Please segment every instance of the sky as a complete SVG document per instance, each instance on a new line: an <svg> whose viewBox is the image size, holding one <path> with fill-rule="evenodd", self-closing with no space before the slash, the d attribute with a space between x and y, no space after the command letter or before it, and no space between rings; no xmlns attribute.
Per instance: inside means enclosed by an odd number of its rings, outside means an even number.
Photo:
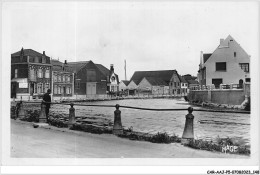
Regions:
<svg viewBox="0 0 260 175"><path fill-rule="evenodd" d="M226 38L229 34L238 42L251 57L251 59L255 59L258 51L258 3L251 1L246 2L240 1L198 1L194 2L190 1L121 1L103 1L99 2L89 1L69 2L62 1L58 2L12 2L4 4L4 20L8 20L8 29L10 29L10 54L19 51L22 47L25 49L32 49L41 53L45 51L47 55L54 59L58 59L63 62L64 60L71 61L86 61L91 60L95 63L102 64L108 69L112 63L120 80L125 80L124 65L126 59L127 79L129 80L135 71L158 70L171 70L176 69L180 75L186 74L197 75L198 68L200 57L200 51L207 53L212 53L217 47L221 38Z"/></svg>

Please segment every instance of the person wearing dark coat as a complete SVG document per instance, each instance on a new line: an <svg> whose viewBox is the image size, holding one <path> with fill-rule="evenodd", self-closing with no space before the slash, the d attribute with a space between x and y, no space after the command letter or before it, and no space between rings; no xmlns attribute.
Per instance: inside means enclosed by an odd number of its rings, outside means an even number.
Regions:
<svg viewBox="0 0 260 175"><path fill-rule="evenodd" d="M43 102L48 102L44 104L46 105L45 111L46 113L47 122L49 122L49 111L51 99L50 93L51 95L51 90L49 89L48 88L47 93L44 94L43 98Z"/></svg>

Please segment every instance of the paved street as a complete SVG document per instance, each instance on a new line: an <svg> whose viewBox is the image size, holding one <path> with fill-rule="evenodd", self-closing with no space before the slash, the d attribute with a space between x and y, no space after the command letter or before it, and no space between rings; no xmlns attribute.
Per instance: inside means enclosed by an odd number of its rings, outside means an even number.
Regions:
<svg viewBox="0 0 260 175"><path fill-rule="evenodd" d="M113 135L102 134L102 135L93 134L75 131L70 131L66 129L59 129L52 127L50 129L42 128L33 128L32 123L27 123L11 120L11 156L18 158L118 158L122 157L129 158L181 158L197 158L204 157L208 158L212 157L245 158L245 156L231 155L219 153L214 153L206 151L197 150L185 147L180 144L158 144L140 141L133 141L126 139L119 138Z"/></svg>

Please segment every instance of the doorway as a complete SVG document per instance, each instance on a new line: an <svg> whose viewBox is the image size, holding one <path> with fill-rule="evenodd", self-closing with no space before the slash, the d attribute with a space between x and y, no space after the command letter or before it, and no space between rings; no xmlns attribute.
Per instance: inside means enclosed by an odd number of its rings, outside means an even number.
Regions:
<svg viewBox="0 0 260 175"><path fill-rule="evenodd" d="M96 83L94 82L87 82L86 85L86 93L87 97L94 97L96 94Z"/></svg>
<svg viewBox="0 0 260 175"><path fill-rule="evenodd" d="M30 86L30 96L33 96L34 90L34 83L31 83Z"/></svg>
<svg viewBox="0 0 260 175"><path fill-rule="evenodd" d="M221 85L223 81L221 80L223 79L212 79L212 84L214 84L216 86L214 87L218 89L220 87L220 83Z"/></svg>
<svg viewBox="0 0 260 175"><path fill-rule="evenodd" d="M17 82L11 82L11 98L16 98L16 92L17 86Z"/></svg>
<svg viewBox="0 0 260 175"><path fill-rule="evenodd" d="M242 90L243 86L243 80L241 78L239 81L239 88L241 88Z"/></svg>

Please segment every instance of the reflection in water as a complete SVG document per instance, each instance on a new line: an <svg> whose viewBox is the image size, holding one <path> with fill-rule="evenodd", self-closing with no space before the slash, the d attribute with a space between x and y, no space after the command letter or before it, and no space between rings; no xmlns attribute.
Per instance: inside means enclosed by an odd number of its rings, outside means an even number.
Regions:
<svg viewBox="0 0 260 175"><path fill-rule="evenodd" d="M227 137L241 139L248 145L250 142L250 114L215 113L196 111L193 112L194 117L194 132L196 140L199 138L213 140L219 137L223 138ZM126 129L132 126L134 131L140 131L149 133L166 132L171 135L175 134L181 137L184 128L185 116L189 111L145 111L133 109L120 108L122 119L122 123ZM150 108L188 108L190 105L182 99L132 99L130 100L97 101L95 102L83 102L86 104L91 104L114 105L116 104L128 106ZM94 107L74 106L76 110L76 116L88 116L101 115L106 118L113 120L115 108L101 107ZM64 107L63 105L53 105L51 110L58 110L64 113L68 113L69 106ZM202 107L193 107L199 109Z"/></svg>

